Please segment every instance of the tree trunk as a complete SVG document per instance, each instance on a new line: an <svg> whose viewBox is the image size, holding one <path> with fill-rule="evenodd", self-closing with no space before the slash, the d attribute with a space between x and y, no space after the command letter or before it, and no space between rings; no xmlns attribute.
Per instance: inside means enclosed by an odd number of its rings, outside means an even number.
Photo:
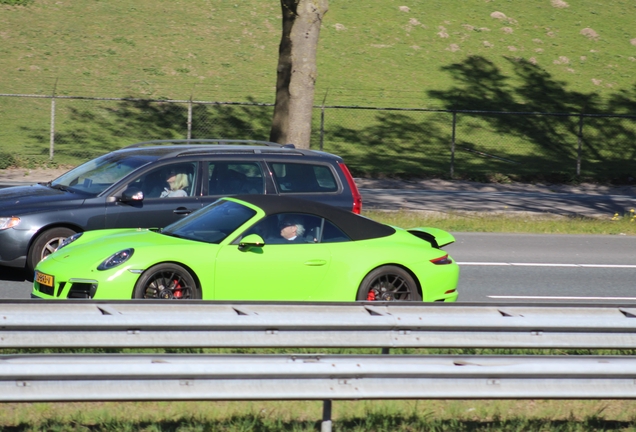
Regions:
<svg viewBox="0 0 636 432"><path fill-rule="evenodd" d="M311 133L311 124L315 85L317 73L316 60L316 53L321 23L324 15L328 9L328 0L280 0L282 9L282 34L279 50L279 58L277 70L276 99L270 135L270 141L285 144L291 143L300 148L309 148Z"/></svg>

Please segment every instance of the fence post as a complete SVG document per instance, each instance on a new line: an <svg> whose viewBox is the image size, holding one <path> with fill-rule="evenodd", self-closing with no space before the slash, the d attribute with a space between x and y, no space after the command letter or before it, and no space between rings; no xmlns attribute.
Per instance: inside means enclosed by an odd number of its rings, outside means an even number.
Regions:
<svg viewBox="0 0 636 432"><path fill-rule="evenodd" d="M457 112L453 110L452 115L453 113L452 128L451 150L450 171L450 178L453 179L454 177L454 168L455 148L456 126L456 118Z"/></svg>
<svg viewBox="0 0 636 432"><path fill-rule="evenodd" d="M324 96L322 103L321 110L320 133L320 151L323 151L324 141L324 133L325 111L325 106L326 98L328 93L328 89L327 89Z"/></svg>
<svg viewBox="0 0 636 432"><path fill-rule="evenodd" d="M321 108L321 112L320 131L320 151L323 151L324 139L324 129L325 113L325 109L324 104Z"/></svg>
<svg viewBox="0 0 636 432"><path fill-rule="evenodd" d="M59 78L56 78L51 98L51 108L50 131L50 140L49 159L53 161L54 155L55 130L55 97L57 84Z"/></svg>
<svg viewBox="0 0 636 432"><path fill-rule="evenodd" d="M578 143L577 158L576 175L580 177L581 164L582 142L583 118L584 119L583 113L581 113L579 117Z"/></svg>
<svg viewBox="0 0 636 432"><path fill-rule="evenodd" d="M189 140L191 139L192 119L192 101L193 97L192 94L188 102L188 108L187 129L187 139Z"/></svg>

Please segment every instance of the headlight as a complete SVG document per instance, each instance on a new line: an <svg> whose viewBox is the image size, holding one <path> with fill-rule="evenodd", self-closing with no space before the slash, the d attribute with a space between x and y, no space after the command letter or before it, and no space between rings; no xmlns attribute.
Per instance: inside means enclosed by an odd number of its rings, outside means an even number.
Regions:
<svg viewBox="0 0 636 432"><path fill-rule="evenodd" d="M3 230L8 229L14 227L18 225L20 221L20 218L16 217L0 217L0 230Z"/></svg>
<svg viewBox="0 0 636 432"><path fill-rule="evenodd" d="M122 264L132 257L134 250L133 248L129 248L118 252L114 254L102 262L97 268L99 270L107 270L115 267Z"/></svg>
<svg viewBox="0 0 636 432"><path fill-rule="evenodd" d="M56 250L59 250L73 242L82 236L82 232L73 235L64 239L59 245Z"/></svg>

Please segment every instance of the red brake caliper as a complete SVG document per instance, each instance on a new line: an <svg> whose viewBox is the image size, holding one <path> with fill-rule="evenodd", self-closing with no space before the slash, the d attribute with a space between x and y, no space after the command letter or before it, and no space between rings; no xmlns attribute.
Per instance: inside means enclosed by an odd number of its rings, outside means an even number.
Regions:
<svg viewBox="0 0 636 432"><path fill-rule="evenodd" d="M178 281L176 280L174 280L174 288L173 297L177 299L182 298L183 295L182 288Z"/></svg>
<svg viewBox="0 0 636 432"><path fill-rule="evenodd" d="M375 292L372 290L371 289L368 293L367 297L367 301L375 301L376 299Z"/></svg>

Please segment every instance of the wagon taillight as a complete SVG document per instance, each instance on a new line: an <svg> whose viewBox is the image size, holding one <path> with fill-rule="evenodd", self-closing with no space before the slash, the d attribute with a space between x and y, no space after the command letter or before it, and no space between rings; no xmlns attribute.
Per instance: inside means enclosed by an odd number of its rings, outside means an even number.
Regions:
<svg viewBox="0 0 636 432"><path fill-rule="evenodd" d="M362 204L362 197L348 168L343 162L339 162L338 164L342 170L344 174L348 184L351 190L352 194L353 201L352 212L356 214L361 214Z"/></svg>

